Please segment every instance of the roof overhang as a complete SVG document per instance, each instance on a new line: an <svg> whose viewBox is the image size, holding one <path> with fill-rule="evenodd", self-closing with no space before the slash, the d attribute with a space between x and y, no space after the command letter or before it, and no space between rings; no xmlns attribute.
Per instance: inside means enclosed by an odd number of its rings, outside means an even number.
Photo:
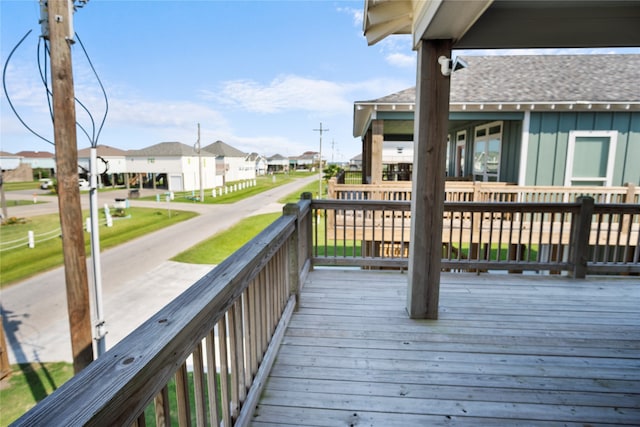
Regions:
<svg viewBox="0 0 640 427"><path fill-rule="evenodd" d="M412 34L414 47L423 39L452 39L454 49L549 48L622 47L640 47L640 1L634 0L487 0L365 0L363 31L369 44L374 44L392 34Z"/></svg>
<svg viewBox="0 0 640 427"><path fill-rule="evenodd" d="M640 102L606 102L576 101L574 102L521 102L517 103L509 102L486 102L450 103L449 112L462 113L517 112L576 112L640 112ZM406 114L402 117L401 112L414 112L415 103L388 103L366 102L355 102L354 107L353 137L363 137L368 129L372 120L376 120L381 112L388 112L397 113L400 120L406 120ZM479 120L481 120L481 114L478 114ZM388 118L388 114L383 115Z"/></svg>

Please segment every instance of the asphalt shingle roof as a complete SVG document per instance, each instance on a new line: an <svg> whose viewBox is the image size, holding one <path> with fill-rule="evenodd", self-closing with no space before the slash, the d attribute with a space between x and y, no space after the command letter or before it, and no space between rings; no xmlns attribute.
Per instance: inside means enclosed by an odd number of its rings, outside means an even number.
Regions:
<svg viewBox="0 0 640 427"><path fill-rule="evenodd" d="M222 141L217 141L213 143L204 147L202 149L217 156L228 157L241 157L243 158L247 156L247 154L227 144Z"/></svg>
<svg viewBox="0 0 640 427"><path fill-rule="evenodd" d="M519 102L523 103L550 102L575 102L579 101L602 102L640 102L640 55L630 54L607 54L603 55L526 55L504 56L463 56L469 67L452 73L450 99L451 103L470 103ZM362 102L391 103L415 103L415 87L376 99Z"/></svg>
<svg viewBox="0 0 640 427"><path fill-rule="evenodd" d="M194 148L194 147L178 142L163 142L138 150L131 150L126 153L127 156L154 156L159 157L180 156L184 157L191 156L196 156L198 155ZM211 157L212 155L204 150L201 150L201 156Z"/></svg>
<svg viewBox="0 0 640 427"><path fill-rule="evenodd" d="M111 157L124 156L129 153L127 151L123 150L113 147L105 145L99 145L95 148L97 148L97 155L100 156ZM78 157L90 157L90 148L85 148L81 149L77 152Z"/></svg>

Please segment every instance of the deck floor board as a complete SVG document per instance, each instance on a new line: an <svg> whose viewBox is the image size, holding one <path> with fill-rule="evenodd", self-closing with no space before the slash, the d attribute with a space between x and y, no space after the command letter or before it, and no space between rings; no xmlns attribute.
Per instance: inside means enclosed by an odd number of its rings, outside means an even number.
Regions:
<svg viewBox="0 0 640 427"><path fill-rule="evenodd" d="M436 321L408 319L405 309L406 275L390 271L317 269L309 275L301 294L299 309L293 316L253 418L254 426L326 426L527 425L536 426L565 425L640 425L640 280L636 277L594 277L576 281L562 276L443 273L440 296L440 318Z"/></svg>

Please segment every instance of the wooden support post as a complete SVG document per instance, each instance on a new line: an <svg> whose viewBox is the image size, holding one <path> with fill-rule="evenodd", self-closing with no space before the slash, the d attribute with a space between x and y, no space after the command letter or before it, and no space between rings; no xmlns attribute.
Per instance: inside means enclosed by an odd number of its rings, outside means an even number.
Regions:
<svg viewBox="0 0 640 427"><path fill-rule="evenodd" d="M311 261L313 257L313 222L312 213L309 213L306 220L305 219L304 224L300 229L299 242L301 242L303 246L306 250L304 256L303 268L305 268L304 266L309 260L309 270L313 270L313 264ZM312 201L312 193L306 192L301 194L301 200L305 200Z"/></svg>
<svg viewBox="0 0 640 427"><path fill-rule="evenodd" d="M594 198L587 196L581 196L576 199L581 205L579 212L572 221L570 257L573 268L571 272L574 278L585 278L586 274L587 261L589 249L589 236L591 228L591 224L594 208Z"/></svg>
<svg viewBox="0 0 640 427"><path fill-rule="evenodd" d="M289 296L295 295L296 302L299 302L300 286L300 275L299 252L300 224L301 226L300 215L300 206L295 203L289 203L284 206L283 211L283 215L291 215L296 217L295 231L291 237L291 240L289 246L289 261L288 265L289 285ZM298 303L295 304L295 310L298 310Z"/></svg>
<svg viewBox="0 0 640 427"><path fill-rule="evenodd" d="M79 189L78 176L76 119L70 44L72 35L68 33L71 16L70 3L66 0L49 0L48 5L48 20L49 24L54 126L54 135L58 184L59 213L61 225L68 311L73 359L75 373L79 372L93 361L92 335L83 223Z"/></svg>
<svg viewBox="0 0 640 427"><path fill-rule="evenodd" d="M438 60L439 56L451 57L451 40L423 40L419 43L416 94L416 108L414 124L414 141L413 188L411 215L411 234L407 300L407 311L411 318L437 319L438 315L439 294L441 267L443 210L445 183L445 161L448 126L450 78L442 74Z"/></svg>
<svg viewBox="0 0 640 427"><path fill-rule="evenodd" d="M372 120L371 157L371 184L382 184L382 164L383 160L382 157L384 133L384 120Z"/></svg>

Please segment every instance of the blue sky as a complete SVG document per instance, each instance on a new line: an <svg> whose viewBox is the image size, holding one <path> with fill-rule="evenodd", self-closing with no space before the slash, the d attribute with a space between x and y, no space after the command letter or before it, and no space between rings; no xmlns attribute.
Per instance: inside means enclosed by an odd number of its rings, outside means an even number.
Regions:
<svg viewBox="0 0 640 427"><path fill-rule="evenodd" d="M353 102L379 97L415 85L415 56L407 37L400 37L370 48L362 34L362 1L120 1L92 0L74 15L74 25L108 94L109 113L98 143L125 149L140 148L164 141L178 141L191 145L197 140L197 123L201 123L201 141L205 145L220 139L245 152L255 151L268 156L273 154L294 155L319 148L319 123L330 130L323 135L323 158L330 160L347 160L360 152L360 143L352 137ZM14 1L1 0L1 52L3 65L14 46L29 29L34 30L12 57L7 70L7 91L18 112L29 125L48 139L53 137L44 88L38 75L37 57L39 6L36 0ZM1 117L1 151L42 150L53 151L54 147L29 133L18 121L8 105L3 91ZM104 100L81 49L77 43L72 49L76 95L90 110L97 121L104 115ZM86 128L90 126L89 118L77 107L78 121ZM78 132L78 148L90 146L87 138Z"/></svg>
<svg viewBox="0 0 640 427"><path fill-rule="evenodd" d="M74 25L105 88L109 99L109 112L98 143L125 149L136 149L166 141L178 141L191 145L197 140L197 123L201 123L201 141L203 145L221 140L243 151L254 151L267 156L277 153L288 156L319 148L319 123L330 130L323 135L323 157L328 160L345 161L361 152L361 142L352 137L353 102L377 98L415 85L415 56L408 36L393 36L370 48L362 34L363 1L138 1L92 0L74 15ZM37 58L39 6L37 0L0 1L2 66L15 45L30 28L34 31L15 52L7 68L6 82L8 94L24 121L45 138L52 139L52 127L44 88L38 74ZM0 151L42 150L54 151L54 147L29 133L19 122L9 107L3 89L0 116ZM77 42L72 49L76 95L99 123L105 111L103 96L80 47ZM89 117L77 107L79 124L90 130ZM89 147L90 141L79 131L78 148Z"/></svg>

